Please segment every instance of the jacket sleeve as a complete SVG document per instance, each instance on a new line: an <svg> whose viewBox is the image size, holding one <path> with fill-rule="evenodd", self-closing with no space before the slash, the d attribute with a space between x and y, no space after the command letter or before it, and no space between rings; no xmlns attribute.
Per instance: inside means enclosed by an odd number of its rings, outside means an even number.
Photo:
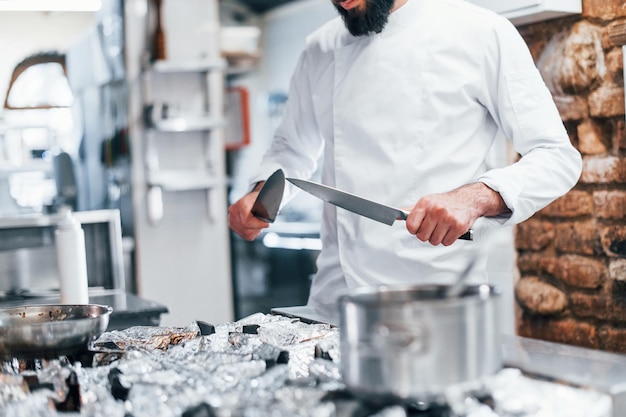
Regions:
<svg viewBox="0 0 626 417"><path fill-rule="evenodd" d="M488 171L477 179L499 192L512 213L509 217L498 219L500 223L510 225L522 222L573 188L579 179L582 168L581 155L571 143L551 95L534 63L527 46L515 27L506 20L495 31L495 35L486 41L483 103L521 157L518 161L509 166Z"/></svg>
<svg viewBox="0 0 626 417"><path fill-rule="evenodd" d="M274 135L272 142L263 157L259 168L250 180L252 184L267 179L274 171L280 168L284 171L286 177L310 178L317 168L318 163L323 147L323 140L314 112L309 70L310 50L305 50L301 55L291 80L285 112L282 120ZM287 187L283 201L283 205L291 198L290 187Z"/></svg>

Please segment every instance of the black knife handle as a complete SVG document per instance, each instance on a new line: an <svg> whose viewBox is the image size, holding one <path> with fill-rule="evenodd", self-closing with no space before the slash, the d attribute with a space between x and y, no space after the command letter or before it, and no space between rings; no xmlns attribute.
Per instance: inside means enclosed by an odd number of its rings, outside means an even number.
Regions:
<svg viewBox="0 0 626 417"><path fill-rule="evenodd" d="M474 233L473 229L471 229L469 230L458 238L459 239L473 241Z"/></svg>

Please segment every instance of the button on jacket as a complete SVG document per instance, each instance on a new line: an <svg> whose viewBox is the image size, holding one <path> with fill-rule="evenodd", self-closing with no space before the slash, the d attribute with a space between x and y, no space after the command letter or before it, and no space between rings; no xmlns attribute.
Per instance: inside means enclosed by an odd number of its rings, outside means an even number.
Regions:
<svg viewBox="0 0 626 417"><path fill-rule="evenodd" d="M475 257L479 271L487 265L479 232L488 223L512 225L525 220L576 185L581 171L581 156L571 144L554 103L521 36L509 20L460 0L411 0L391 14L382 33L357 38L349 34L340 18L334 19L309 36L292 79L285 116L253 182L266 179L276 168L282 168L288 177L310 178L322 154L322 183L395 207L412 206L423 195L448 191L478 180L499 192L512 213L505 217L481 219L473 226L478 236L475 241L458 241L447 247L422 242L408 232L401 220L390 227L325 203L321 231L323 249L318 259L318 271L311 288L309 304L331 303L343 289L366 285L420 283L451 283ZM521 158L511 165L490 170L486 161L495 140L508 139Z"/></svg>

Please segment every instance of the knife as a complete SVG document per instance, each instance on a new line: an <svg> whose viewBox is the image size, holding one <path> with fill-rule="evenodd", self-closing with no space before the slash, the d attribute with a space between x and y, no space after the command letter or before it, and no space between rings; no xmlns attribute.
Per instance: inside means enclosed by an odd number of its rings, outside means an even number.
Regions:
<svg viewBox="0 0 626 417"><path fill-rule="evenodd" d="M408 213L400 209L384 205L329 186L305 180L292 178L287 178L288 181L305 191L325 201L350 211L388 225L392 225L396 219L407 220ZM459 239L466 240L473 240L474 231L471 229L459 237Z"/></svg>
<svg viewBox="0 0 626 417"><path fill-rule="evenodd" d="M254 216L269 223L273 223L275 221L283 196L285 179L283 171L279 168L266 180L257 197L251 211Z"/></svg>

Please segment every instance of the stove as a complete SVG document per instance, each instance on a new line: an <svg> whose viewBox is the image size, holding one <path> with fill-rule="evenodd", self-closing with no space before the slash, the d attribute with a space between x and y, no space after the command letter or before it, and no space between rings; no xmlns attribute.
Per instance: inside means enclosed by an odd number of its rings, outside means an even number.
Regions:
<svg viewBox="0 0 626 417"><path fill-rule="evenodd" d="M92 343L89 354L81 358L62 357L57 360L9 361L3 364L0 375L0 415L18 415L57 416L58 411L76 411L95 417L116 415L134 417L171 416L346 417L531 417L543 415L554 417L612 417L623 416L614 395L552 379L530 377L518 368L508 367L482 381L481 389L468 389L462 386L447 388L445 402L434 404L390 400L382 401L355 395L343 383L340 372L339 329L326 323L305 323L297 318L257 313L236 322L215 325L198 321L184 328L141 326L107 332ZM520 363L533 355L549 353L545 346L538 354L526 345L526 351L517 351ZM515 349L515 345L505 345L505 350Z"/></svg>

